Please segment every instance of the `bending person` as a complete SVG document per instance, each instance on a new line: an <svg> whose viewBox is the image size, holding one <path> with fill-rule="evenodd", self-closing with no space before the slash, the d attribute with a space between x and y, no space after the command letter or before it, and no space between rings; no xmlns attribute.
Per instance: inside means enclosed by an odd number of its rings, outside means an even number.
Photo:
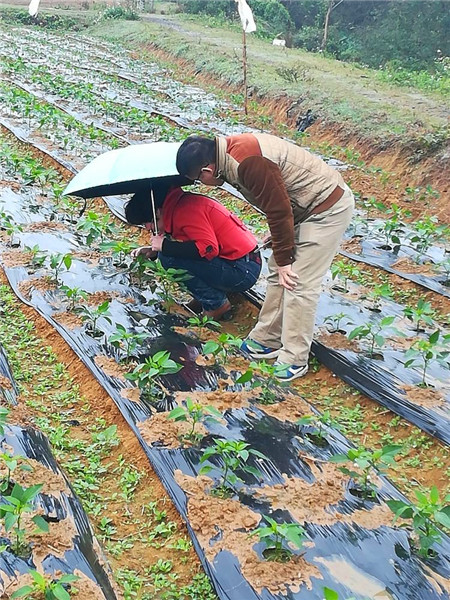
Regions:
<svg viewBox="0 0 450 600"><path fill-rule="evenodd" d="M353 194L338 171L330 167L321 159L297 145L271 135L246 133L234 136L211 139L201 136L191 136L185 140L178 151L177 166L179 173L193 180L199 180L206 185L220 185L225 181L241 191L247 200L266 214L271 234L273 255L269 261L269 275L265 301L261 310L258 322L244 343L243 349L253 358L277 358L277 363L289 366L279 374L279 378L288 381L306 374L322 280L328 269L338 248L343 234L350 222L354 206Z"/></svg>
<svg viewBox="0 0 450 600"><path fill-rule="evenodd" d="M238 218L218 202L206 196L185 192L179 187L168 189L154 187L155 202L158 208L159 229L162 233L152 236L151 246L145 246L133 251L135 255L141 254L154 258L158 256L164 269L173 268L186 270L192 277L183 283L197 302L190 305L197 312L203 310L204 314L216 320L230 318L231 305L226 294L230 292L242 292L248 290L257 282L261 269L261 259L257 248L257 240ZM150 195L148 191L134 195L125 207L126 220L133 224L144 224L147 229L154 230L152 209L150 199Z"/></svg>

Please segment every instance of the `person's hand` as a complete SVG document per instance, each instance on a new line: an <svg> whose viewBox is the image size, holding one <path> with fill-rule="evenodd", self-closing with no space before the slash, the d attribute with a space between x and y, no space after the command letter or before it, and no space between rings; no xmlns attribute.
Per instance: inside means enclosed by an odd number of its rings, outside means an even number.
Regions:
<svg viewBox="0 0 450 600"><path fill-rule="evenodd" d="M278 266L278 283L285 288L292 291L297 285L298 276L292 269L292 265L290 264L285 266Z"/></svg>
<svg viewBox="0 0 450 600"><path fill-rule="evenodd" d="M152 250L157 251L161 251L164 238L164 235L159 234L157 235L153 235L151 242L151 246Z"/></svg>
<svg viewBox="0 0 450 600"><path fill-rule="evenodd" d="M135 259L139 256L143 256L146 258L150 258L154 257L155 253L151 246L143 246L135 249L131 251L130 256L134 259Z"/></svg>

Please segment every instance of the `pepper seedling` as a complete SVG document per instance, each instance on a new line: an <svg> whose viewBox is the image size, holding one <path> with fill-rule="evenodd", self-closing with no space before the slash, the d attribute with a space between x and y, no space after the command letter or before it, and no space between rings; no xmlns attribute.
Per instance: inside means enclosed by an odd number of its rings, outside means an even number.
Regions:
<svg viewBox="0 0 450 600"><path fill-rule="evenodd" d="M336 454L330 458L330 462L336 463L351 462L358 470L345 467L338 467L343 473L353 478L361 490L364 498L372 498L376 496L376 484L370 479L374 469L384 473L388 466L395 464L394 457L402 448L400 445L386 445L380 449L372 451L363 447L356 448L350 448L346 454Z"/></svg>
<svg viewBox="0 0 450 600"><path fill-rule="evenodd" d="M428 495L421 491L415 490L415 495L417 500L417 504L412 504L399 500L387 500L388 505L395 515L394 519L394 523L399 519L407 519L411 522L414 533L419 545L418 551L423 557L431 554L431 546L435 543L441 541L442 535L435 523L438 523L450 530L450 494L446 495L443 501L441 499L437 487L433 485Z"/></svg>
<svg viewBox="0 0 450 600"><path fill-rule="evenodd" d="M208 474L214 467L211 465L204 465L205 462L215 458L222 466L218 467L221 471L221 476L219 481L213 489L211 493L223 498L228 497L234 494L236 490L236 484L243 481L237 472L251 474L259 479L262 475L259 469L247 464L250 457L255 457L261 459L266 459L265 455L258 451L249 447L249 444L240 441L215 439L214 445L204 450L200 460L201 467L200 474Z"/></svg>
<svg viewBox="0 0 450 600"><path fill-rule="evenodd" d="M260 541L265 545L263 556L268 560L279 562L288 562L294 554L289 546L294 546L297 550L301 550L306 534L304 528L296 523L278 523L268 515L264 516L266 524L259 527L254 531L250 535L259 537Z"/></svg>
<svg viewBox="0 0 450 600"><path fill-rule="evenodd" d="M154 398L154 396L158 396L164 389L157 380L159 376L176 373L184 367L170 358L170 353L166 351L160 351L151 356L147 357L145 361L141 363L130 373L125 374L125 378L131 381L136 381L142 393L143 398L151 402ZM159 387L155 393L155 386Z"/></svg>
<svg viewBox="0 0 450 600"><path fill-rule="evenodd" d="M222 419L222 414L217 409L212 406L204 406L191 400L190 398L187 398L185 402L185 406L179 406L175 408L169 413L168 418L177 421L182 421L190 423L192 429L182 438L195 443L203 436L194 430L198 424L208 422L208 421L217 422Z"/></svg>

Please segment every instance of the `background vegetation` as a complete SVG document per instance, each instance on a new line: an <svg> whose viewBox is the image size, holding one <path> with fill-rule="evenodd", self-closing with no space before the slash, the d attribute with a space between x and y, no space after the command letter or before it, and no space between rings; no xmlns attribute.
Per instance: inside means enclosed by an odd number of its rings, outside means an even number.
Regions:
<svg viewBox="0 0 450 600"><path fill-rule="evenodd" d="M319 50L322 45L326 13L331 8L326 50L328 54L340 60L350 61L377 68L381 66L389 70L400 67L418 71L426 69L443 74L450 69L448 60L450 41L450 14L448 2L437 0L419 1L409 0L310 0L248 0L262 33L266 35L283 34L290 45L313 51ZM180 0L179 5L183 11L190 13L203 13L231 19L236 15L236 2L232 0Z"/></svg>

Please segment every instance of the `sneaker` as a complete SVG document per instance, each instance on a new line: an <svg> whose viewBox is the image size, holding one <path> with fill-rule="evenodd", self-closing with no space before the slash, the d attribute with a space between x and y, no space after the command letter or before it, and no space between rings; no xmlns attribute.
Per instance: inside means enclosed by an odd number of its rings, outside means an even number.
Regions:
<svg viewBox="0 0 450 600"><path fill-rule="evenodd" d="M206 310L202 313L216 321L221 320L227 321L231 319L232 315L231 310L232 306L228 299L227 299L222 306L216 309L212 310Z"/></svg>
<svg viewBox="0 0 450 600"><path fill-rule="evenodd" d="M281 381L291 381L297 378L304 376L308 371L308 364L300 366L292 365L286 365L279 363L275 362L274 366L280 367L275 376Z"/></svg>
<svg viewBox="0 0 450 600"><path fill-rule="evenodd" d="M252 358L257 359L267 359L276 358L281 350L268 347L252 339L248 338L242 344L240 348L241 351Z"/></svg>

